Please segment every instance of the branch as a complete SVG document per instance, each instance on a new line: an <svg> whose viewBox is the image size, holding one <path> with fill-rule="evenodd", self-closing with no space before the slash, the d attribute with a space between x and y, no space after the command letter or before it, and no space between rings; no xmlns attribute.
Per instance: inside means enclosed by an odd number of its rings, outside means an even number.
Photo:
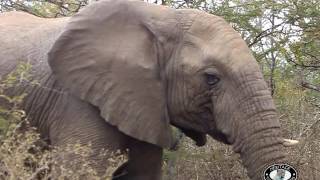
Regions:
<svg viewBox="0 0 320 180"><path fill-rule="evenodd" d="M290 21L284 21L280 23L269 28L265 30L260 32L257 36L256 35L254 39L248 46L250 47L257 43L260 40L264 37L265 37L274 33L274 31L272 31L268 33L268 31L273 30L282 25L289 22Z"/></svg>
<svg viewBox="0 0 320 180"><path fill-rule="evenodd" d="M316 59L315 60L320 62L320 59L316 56L308 52L304 51L302 52L304 53L312 58ZM320 66L319 65L319 67L320 67Z"/></svg>
<svg viewBox="0 0 320 180"><path fill-rule="evenodd" d="M31 176L31 177L27 179L29 180L37 179L37 176L44 171L49 169L49 167L47 166L43 166L45 167L41 167L34 172Z"/></svg>
<svg viewBox="0 0 320 180"><path fill-rule="evenodd" d="M288 23L291 24L292 24L292 22L299 20L299 17L298 17L294 19L290 19L286 21L282 21L282 22L271 27L262 31L256 36L255 37L251 43L247 45L250 47L257 43L258 42L263 38L269 36L267 35L272 35L272 34L277 32L278 33L280 32L278 31L273 31L277 28L283 25ZM269 31L271 30L271 32L267 32Z"/></svg>
<svg viewBox="0 0 320 180"><path fill-rule="evenodd" d="M301 64L296 62L297 61L292 60L291 56L290 58L288 54L286 60L289 62L293 63L295 66L298 66L306 68L320 68L320 65L306 65L302 63Z"/></svg>
<svg viewBox="0 0 320 180"><path fill-rule="evenodd" d="M305 81L302 81L301 84L302 87L313 90L319 92L320 92L320 86L314 85L309 83Z"/></svg>
<svg viewBox="0 0 320 180"><path fill-rule="evenodd" d="M273 34L276 32L271 32L267 33L265 33L271 29L267 29L267 30L261 32L256 36L255 37L253 41L249 44L248 43L248 47L250 47L257 43L258 42L263 38Z"/></svg>

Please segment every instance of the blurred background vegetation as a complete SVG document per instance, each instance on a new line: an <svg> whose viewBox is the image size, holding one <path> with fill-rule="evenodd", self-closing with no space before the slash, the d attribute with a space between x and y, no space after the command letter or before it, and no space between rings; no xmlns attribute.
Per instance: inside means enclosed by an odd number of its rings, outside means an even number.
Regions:
<svg viewBox="0 0 320 180"><path fill-rule="evenodd" d="M300 140L300 145L286 149L291 156L291 164L299 170L300 179L317 180L320 176L320 46L320 5L319 0L144 0L152 3L166 5L175 8L193 8L224 17L241 35L251 49L262 70L277 105L285 137ZM188 138L182 138L178 152L166 152L164 156L165 164L164 168L165 178L171 180L175 179L179 180L192 179L200 180L215 179L247 179L245 172L241 165L238 155L233 153L229 147L212 140L205 147L197 148ZM24 11L40 17L53 18L72 15L95 0L0 0L0 12L11 11ZM0 135L3 141L9 122L3 114L9 114L4 109L0 109ZM2 88L6 85L2 83L0 87L0 96ZM16 101L21 100L17 97Z"/></svg>

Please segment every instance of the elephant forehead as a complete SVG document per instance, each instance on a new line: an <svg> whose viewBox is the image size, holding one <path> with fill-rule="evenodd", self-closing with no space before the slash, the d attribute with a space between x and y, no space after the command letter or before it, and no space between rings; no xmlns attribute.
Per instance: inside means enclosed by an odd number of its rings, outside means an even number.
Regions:
<svg viewBox="0 0 320 180"><path fill-rule="evenodd" d="M242 66L247 66L250 64L254 64L255 60L250 50L241 36L228 25L222 22L222 27L214 27L206 29L199 28L203 30L202 33L196 28L192 29L185 34L184 38L184 42L182 50L182 64L187 67L198 68L205 68L210 66L214 66L220 70L224 70L228 72L232 69L232 71L239 69L242 69Z"/></svg>
<svg viewBox="0 0 320 180"><path fill-rule="evenodd" d="M180 58L181 57L180 63L181 67L187 70L191 68L198 69L202 67L203 65L202 58L203 60L204 55L202 51L201 52L201 47L197 46L197 45L190 42L185 42L181 50Z"/></svg>
<svg viewBox="0 0 320 180"><path fill-rule="evenodd" d="M185 39L181 52L181 65L185 70L193 69L197 71L212 66L219 68L223 68L223 67L227 66L228 61L230 61L230 57L232 54L231 48L227 47L223 41L218 41L212 40L208 41L201 38L196 35L192 34L188 34Z"/></svg>
<svg viewBox="0 0 320 180"><path fill-rule="evenodd" d="M226 57L232 50L242 48L247 48L246 44L238 32L235 31L223 18L206 13L199 13L192 25L186 34L184 39L187 43L191 44L196 47L199 47L203 51L209 56L215 56L217 55ZM224 59L226 58L221 58Z"/></svg>

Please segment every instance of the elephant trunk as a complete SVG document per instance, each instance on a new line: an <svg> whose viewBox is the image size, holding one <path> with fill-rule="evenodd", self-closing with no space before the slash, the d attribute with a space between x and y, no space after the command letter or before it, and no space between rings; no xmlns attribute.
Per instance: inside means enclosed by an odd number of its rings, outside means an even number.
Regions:
<svg viewBox="0 0 320 180"><path fill-rule="evenodd" d="M266 168L266 166L276 163L281 163L285 162L285 157L284 148L282 142L283 142L281 137L280 128L268 124L277 117L272 113L259 113L253 117L248 120L247 126L251 127L243 127L243 131L247 130L247 132L243 132L237 140L233 147L235 152L239 152L244 165L247 168L249 177L255 180L261 179L263 172Z"/></svg>
<svg viewBox="0 0 320 180"><path fill-rule="evenodd" d="M279 120L276 111L274 103L266 84L263 80L262 76L258 71L253 74L245 76L246 78L240 87L243 95L240 97L237 109L240 110L240 115L241 120L238 120L234 123L233 144L234 151L240 153L241 158L245 167L247 168L249 177L255 180L261 179L266 166L276 163L281 163L285 162L285 155Z"/></svg>

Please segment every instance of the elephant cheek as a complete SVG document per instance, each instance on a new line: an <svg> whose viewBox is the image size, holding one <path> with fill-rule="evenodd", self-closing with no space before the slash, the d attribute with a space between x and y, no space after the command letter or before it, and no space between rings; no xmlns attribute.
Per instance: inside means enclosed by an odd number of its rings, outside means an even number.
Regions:
<svg viewBox="0 0 320 180"><path fill-rule="evenodd" d="M229 93L225 93L223 97L219 99L215 99L215 97L212 98L212 102L217 102L212 105L212 116L213 118L209 121L208 125L210 129L208 133L212 138L229 145L233 143L235 139L235 134L239 131L237 123L237 117L239 113L237 111L236 113L236 108L232 106L233 99Z"/></svg>

